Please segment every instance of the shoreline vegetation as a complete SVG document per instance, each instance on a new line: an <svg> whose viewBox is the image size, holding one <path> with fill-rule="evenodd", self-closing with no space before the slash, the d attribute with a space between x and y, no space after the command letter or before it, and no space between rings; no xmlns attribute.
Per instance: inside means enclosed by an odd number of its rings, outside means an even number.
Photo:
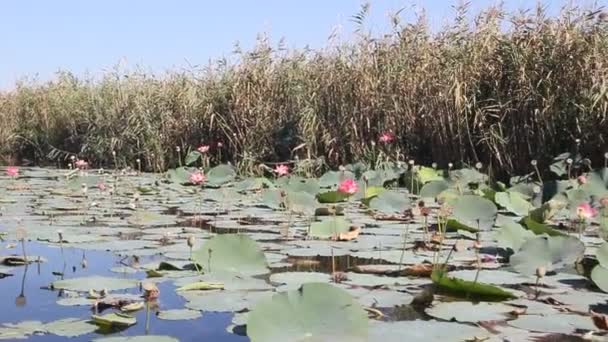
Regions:
<svg viewBox="0 0 608 342"><path fill-rule="evenodd" d="M608 129L608 15L600 9L567 8L553 18L540 7L530 12L508 13L497 7L488 8L471 18L466 6L459 7L451 23L433 33L423 16L411 22L401 22L397 13L392 20L392 32L377 38L365 33L365 17L369 8L365 6L352 19L360 24L355 40L317 50L286 50L261 38L251 51L237 51L237 62L218 60L204 67L155 75L139 71L109 72L97 80L61 71L54 80L45 83L22 81L10 92L0 93L0 156L6 164L31 164L66 166L74 155L97 167L128 166L159 172L178 165L189 154L191 146L208 145L213 164L230 162L243 172L253 172L259 164L306 160L320 170L359 160L374 166L390 158L413 159L422 164L456 165L481 163L504 174L528 172L531 158L547 166L553 156L570 149L591 157L593 164L603 163ZM379 139L383 132L394 134L393 144L382 144Z"/></svg>

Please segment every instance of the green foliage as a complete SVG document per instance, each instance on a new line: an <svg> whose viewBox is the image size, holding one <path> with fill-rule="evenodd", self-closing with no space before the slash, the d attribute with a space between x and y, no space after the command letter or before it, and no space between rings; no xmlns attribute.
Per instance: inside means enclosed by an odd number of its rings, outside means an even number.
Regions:
<svg viewBox="0 0 608 342"><path fill-rule="evenodd" d="M437 289L455 296L469 298L473 298L481 300L496 301L506 300L516 298L513 294L495 286L478 282L468 281L448 276L442 269L436 269L431 273L431 278Z"/></svg>

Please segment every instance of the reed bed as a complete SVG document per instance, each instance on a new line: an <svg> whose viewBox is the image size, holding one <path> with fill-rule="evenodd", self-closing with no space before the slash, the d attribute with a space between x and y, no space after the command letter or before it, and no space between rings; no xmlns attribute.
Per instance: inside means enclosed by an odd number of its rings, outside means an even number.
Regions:
<svg viewBox="0 0 608 342"><path fill-rule="evenodd" d="M482 163L505 173L528 171L531 158L545 163L555 154L573 149L575 139L580 139L580 149L598 163L606 150L608 98L608 17L599 9L566 8L557 16L550 16L539 6L536 11L508 13L497 7L488 8L472 17L462 5L450 25L432 31L423 16L412 22L402 22L395 15L390 33L378 37L367 34L364 26L359 28L356 38L346 43L330 43L321 50L284 50L261 38L253 50L238 52L234 61L218 60L202 68L195 67L157 75L139 71L109 72L99 79L77 76L65 71L49 82L22 82L12 91L0 94L0 154L7 162L62 163L75 154L97 166L134 165L138 157L147 169L160 170L176 165L188 150L202 144L210 144L213 157L239 165L245 171L260 163L300 159L321 160L323 165L334 166L355 161L374 162L379 150L421 163ZM377 144L380 133L391 130L398 138L389 146ZM354 19L362 20L366 14L365 7Z"/></svg>

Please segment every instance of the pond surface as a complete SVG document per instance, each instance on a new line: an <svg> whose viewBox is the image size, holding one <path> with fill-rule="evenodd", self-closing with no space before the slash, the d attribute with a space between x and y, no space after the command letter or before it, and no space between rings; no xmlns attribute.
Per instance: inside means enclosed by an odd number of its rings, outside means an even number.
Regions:
<svg viewBox="0 0 608 342"><path fill-rule="evenodd" d="M212 189L176 184L162 175L99 171L75 171L33 168L21 169L19 177L0 177L0 231L2 235L0 277L0 339L24 338L35 341L92 340L111 337L164 336L166 341L248 341L246 324L260 302L269 305L268 320L280 321L283 308L272 306L288 295L295 317L277 325L290 327L295 335L302 331L331 335L323 325L327 321L352 332L350 340L417 341L512 340L577 341L584 335L600 341L607 337L588 311L600 316L608 314L608 295L598 290L588 278L578 274L574 264L596 266L595 253L603 245L594 220L578 239L575 229L562 237L536 241L534 235L519 226L520 217L477 195L459 194L482 212L457 212L452 215L462 223L478 214L475 225L482 230L476 235L466 224L440 235L442 206L428 201L425 208L434 214L420 214L416 197L397 187L369 199L355 195L336 206L317 202L327 178L309 180L295 177L290 180L231 179ZM332 306L337 299L329 297L313 309L297 301L305 285L324 284L347 294L343 299L354 311L342 312ZM431 281L432 266L448 260L449 277L486 287L481 292L447 293ZM524 241L553 245L548 266L556 266L538 278L526 270L539 256ZM279 341L280 327L269 326L273 338L258 337L258 341ZM254 336L265 336L258 313ZM566 223L570 208L562 208L557 220ZM349 325L341 316L351 315L360 327ZM321 286L306 293L331 293ZM505 245L517 250L514 256Z"/></svg>

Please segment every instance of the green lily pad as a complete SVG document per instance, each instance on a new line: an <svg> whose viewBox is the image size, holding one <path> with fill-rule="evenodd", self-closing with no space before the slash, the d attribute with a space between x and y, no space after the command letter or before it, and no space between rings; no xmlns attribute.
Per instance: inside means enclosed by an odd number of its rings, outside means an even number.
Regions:
<svg viewBox="0 0 608 342"><path fill-rule="evenodd" d="M286 205L288 210L296 213L305 214L310 216L314 215L315 210L318 204L315 196L310 194L306 192L299 191L297 192L287 192L287 198Z"/></svg>
<svg viewBox="0 0 608 342"><path fill-rule="evenodd" d="M608 268L607 268L602 265L598 265L593 268L593 269L591 273L591 278L598 288L605 292L608 292Z"/></svg>
<svg viewBox="0 0 608 342"><path fill-rule="evenodd" d="M126 289L135 287L139 283L135 280L129 279L115 278L100 276L87 276L89 277L84 277L61 280L56 281L51 284L54 289L61 289L79 292L86 292L92 289L97 290L105 289L110 291Z"/></svg>
<svg viewBox="0 0 608 342"><path fill-rule="evenodd" d="M207 178L206 185L214 187L218 187L232 181L236 178L236 173L235 169L231 166L226 164L220 164L210 169L206 174Z"/></svg>
<svg viewBox="0 0 608 342"><path fill-rule="evenodd" d="M408 197L404 194L393 191L388 190L381 193L377 196L371 200L369 205L371 209L378 211L385 214L390 214L403 213L405 210L410 208L411 203Z"/></svg>
<svg viewBox="0 0 608 342"><path fill-rule="evenodd" d="M242 234L222 234L214 237L209 240L199 249L193 252L192 256L195 262L202 266L206 272L211 272L224 271L244 274L247 275L264 274L269 272L264 254L255 241L246 235Z"/></svg>
<svg viewBox="0 0 608 342"><path fill-rule="evenodd" d="M76 318L66 318L45 324L44 327L50 334L52 334L64 337L74 337L86 334L91 333L98 329L98 326L87 321Z"/></svg>
<svg viewBox="0 0 608 342"><path fill-rule="evenodd" d="M224 284L220 283L211 283L200 281L199 281L182 286L176 289L176 291L190 291L215 290L224 289Z"/></svg>
<svg viewBox="0 0 608 342"><path fill-rule="evenodd" d="M342 202L346 201L349 197L349 195L345 193L337 191L328 191L326 192L318 193L317 198L320 203L335 203Z"/></svg>
<svg viewBox="0 0 608 342"><path fill-rule="evenodd" d="M197 319L203 316L200 311L193 310L187 309L175 309L173 310L166 310L160 311L157 315L158 318L164 320L188 320Z"/></svg>
<svg viewBox="0 0 608 342"><path fill-rule="evenodd" d="M341 217L329 217L319 222L313 222L310 227L309 234L310 237L320 238L325 239L330 238L349 231L351 225L348 221Z"/></svg>
<svg viewBox="0 0 608 342"><path fill-rule="evenodd" d="M514 251L518 251L523 244L529 239L534 237L536 235L530 231L525 229L519 224L512 221L508 221L500 226L499 230L495 233L495 237L497 241L499 246L503 248L509 248Z"/></svg>
<svg viewBox="0 0 608 342"><path fill-rule="evenodd" d="M220 312L234 312L249 309L257 302L271 296L273 292L267 291L208 291L198 292L194 291L192 292L180 292L179 294L187 300L185 307L194 310Z"/></svg>
<svg viewBox="0 0 608 342"><path fill-rule="evenodd" d="M430 316L447 321L451 321L454 320L460 322L477 323L481 321L502 321L507 319L510 312L514 310L513 306L507 305L500 303L488 303L486 302L474 303L466 301L468 302L446 302L435 304L425 312Z"/></svg>
<svg viewBox="0 0 608 342"><path fill-rule="evenodd" d="M497 204L498 204L510 212L519 216L527 216L534 207L531 203L527 201L525 196L518 192L511 191L507 192L497 192L495 195L495 200Z"/></svg>
<svg viewBox="0 0 608 342"><path fill-rule="evenodd" d="M520 222L523 226L537 235L545 234L551 236L565 236L567 235L557 230L552 228L545 224L537 222L531 216L527 216Z"/></svg>
<svg viewBox="0 0 608 342"><path fill-rule="evenodd" d="M270 189L266 189L262 191L261 197L262 203L269 208L277 210L283 209L284 205L284 198L282 194L283 192L282 190Z"/></svg>
<svg viewBox="0 0 608 342"><path fill-rule="evenodd" d="M111 313L103 315L92 315L91 318L94 323L100 326L109 326L122 327L134 325L137 321L136 318L130 315L121 313Z"/></svg>
<svg viewBox="0 0 608 342"><path fill-rule="evenodd" d="M484 198L473 195L465 195L457 198L453 211L453 218L458 222L466 226L483 230L490 230L494 224L497 214L497 209L494 203Z"/></svg>
<svg viewBox="0 0 608 342"><path fill-rule="evenodd" d="M584 316L573 314L553 314L545 316L535 315L523 315L515 320L508 322L509 325L518 328L533 331L549 333L570 334L579 329L592 331L596 329L591 318Z"/></svg>
<svg viewBox="0 0 608 342"><path fill-rule="evenodd" d="M253 342L260 341L268 342L308 340L325 341L368 341L368 321L366 311L345 291L331 285L322 283L309 283L303 285L300 289L276 294L271 298L258 302L249 314L247 324L247 333Z"/></svg>
<svg viewBox="0 0 608 342"><path fill-rule="evenodd" d="M538 268L543 266L547 271L556 270L568 265L574 265L575 261L584 255L585 248L584 244L578 239L570 236L566 237L560 236L538 236L526 241L521 247L510 259L511 266L520 273L526 275L535 275Z"/></svg>
<svg viewBox="0 0 608 342"><path fill-rule="evenodd" d="M458 296L476 298L483 300L496 300L498 301L516 298L513 294L502 289L491 285L472 281L468 281L447 276L443 270L434 270L431 276L433 283L437 286L439 290Z"/></svg>
<svg viewBox="0 0 608 342"><path fill-rule="evenodd" d="M399 321L395 322L373 321L370 325L370 341L395 342L435 342L458 341L468 341L477 338L482 339L490 334L484 329L469 325L450 322L414 320L416 321Z"/></svg>
<svg viewBox="0 0 608 342"><path fill-rule="evenodd" d="M449 188L449 184L444 180L435 180L425 184L421 189L419 194L421 198L435 198L444 191Z"/></svg>

